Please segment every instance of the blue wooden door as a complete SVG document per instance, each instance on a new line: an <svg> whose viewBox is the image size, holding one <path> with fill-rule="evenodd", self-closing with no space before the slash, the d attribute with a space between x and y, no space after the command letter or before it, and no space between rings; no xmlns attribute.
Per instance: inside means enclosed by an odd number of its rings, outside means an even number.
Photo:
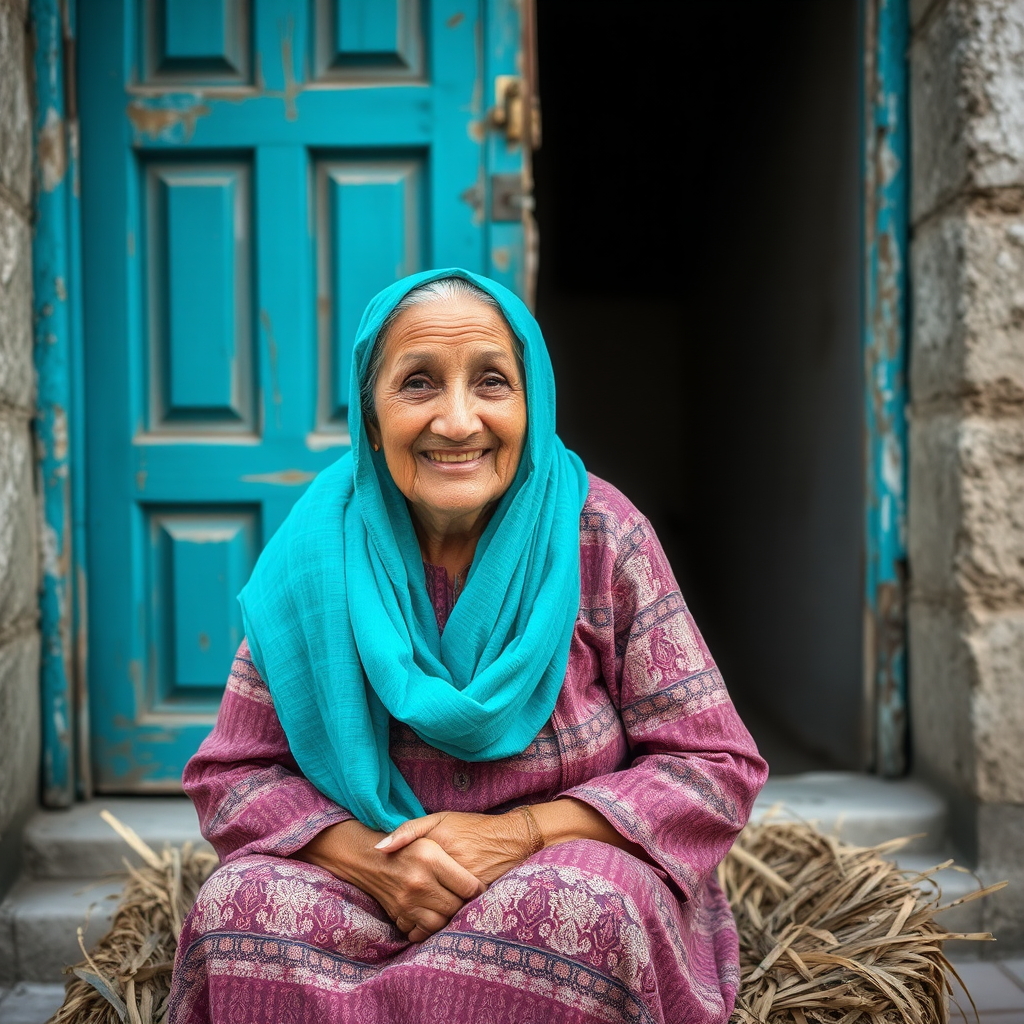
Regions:
<svg viewBox="0 0 1024 1024"><path fill-rule="evenodd" d="M523 290L522 226L491 217L491 182L507 182L521 169L522 152L488 124L495 75L514 74L519 35L512 5L470 0L100 0L81 6L80 58L89 582L89 709L94 781L101 791L177 790L184 763L210 729L242 626L236 597L264 544L314 475L346 450L349 353L361 310L373 293L397 277L432 265L463 265Z"/></svg>

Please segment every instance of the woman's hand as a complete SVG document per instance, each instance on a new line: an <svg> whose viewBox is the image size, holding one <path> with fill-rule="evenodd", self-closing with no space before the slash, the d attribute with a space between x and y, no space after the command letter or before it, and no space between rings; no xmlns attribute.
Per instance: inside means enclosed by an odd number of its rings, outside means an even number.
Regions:
<svg viewBox="0 0 1024 1024"><path fill-rule="evenodd" d="M353 820L329 826L293 856L320 866L372 896L410 941L418 942L444 927L466 902L482 894L487 886L449 855L437 842L424 838L410 841L394 854L385 854L374 848L382 835Z"/></svg>
<svg viewBox="0 0 1024 1024"><path fill-rule="evenodd" d="M405 822L376 846L388 856L394 856L425 839L434 842L471 874L488 885L526 860L533 851L533 836L525 812L518 808L502 815L455 812L439 812Z"/></svg>
<svg viewBox="0 0 1024 1024"><path fill-rule="evenodd" d="M624 850L648 863L654 863L644 849L624 837L594 808L575 798L566 797L530 806L530 818L523 807L499 815L455 812L440 812L407 821L376 845L389 856L408 848L417 841L432 840L473 875L488 885L523 862L534 852L536 839L538 848L579 839L597 840Z"/></svg>

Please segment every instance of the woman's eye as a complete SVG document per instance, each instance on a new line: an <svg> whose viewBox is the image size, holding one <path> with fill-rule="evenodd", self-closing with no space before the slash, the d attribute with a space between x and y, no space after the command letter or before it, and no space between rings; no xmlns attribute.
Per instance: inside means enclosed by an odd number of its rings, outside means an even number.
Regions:
<svg viewBox="0 0 1024 1024"><path fill-rule="evenodd" d="M403 385L404 390L420 391L425 390L431 387L431 382L427 379L423 377L413 377L405 381Z"/></svg>
<svg viewBox="0 0 1024 1024"><path fill-rule="evenodd" d="M483 386L489 388L507 387L507 382L504 377L497 375L487 375L482 382Z"/></svg>

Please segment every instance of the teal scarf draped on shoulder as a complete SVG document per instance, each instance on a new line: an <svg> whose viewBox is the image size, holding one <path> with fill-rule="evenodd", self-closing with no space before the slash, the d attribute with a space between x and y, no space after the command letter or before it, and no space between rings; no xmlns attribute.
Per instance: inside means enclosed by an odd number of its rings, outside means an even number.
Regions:
<svg viewBox="0 0 1024 1024"><path fill-rule="evenodd" d="M522 752L551 716L564 678L580 597L579 517L588 489L584 466L555 435L555 387L551 364L540 328L523 303L500 284L457 268L409 276L377 294L364 312L354 348L349 413L352 450L318 476L267 545L239 599L254 665L268 685L292 752L302 772L322 792L372 828L387 831L425 812L389 755L389 716L407 724L428 744L466 761L493 761ZM360 388L380 326L403 297L417 286L445 277L463 277L494 297L522 346L528 419L525 447L518 471L479 540L464 588L441 636L426 588L422 556L405 500L392 480L382 453L373 453L361 417Z"/></svg>

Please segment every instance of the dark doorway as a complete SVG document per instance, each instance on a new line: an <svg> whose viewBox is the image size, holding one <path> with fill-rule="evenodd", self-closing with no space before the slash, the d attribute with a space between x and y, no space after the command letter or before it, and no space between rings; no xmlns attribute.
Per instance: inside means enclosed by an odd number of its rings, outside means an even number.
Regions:
<svg viewBox="0 0 1024 1024"><path fill-rule="evenodd" d="M862 766L861 592L862 514L860 307L859 50L857 0L793 0L659 8L656 17L631 18L621 4L574 5L538 0L538 38L544 142L534 161L541 244L538 315L551 345L558 377L560 434L594 472L619 486L654 522L689 603L752 730L776 771Z"/></svg>

